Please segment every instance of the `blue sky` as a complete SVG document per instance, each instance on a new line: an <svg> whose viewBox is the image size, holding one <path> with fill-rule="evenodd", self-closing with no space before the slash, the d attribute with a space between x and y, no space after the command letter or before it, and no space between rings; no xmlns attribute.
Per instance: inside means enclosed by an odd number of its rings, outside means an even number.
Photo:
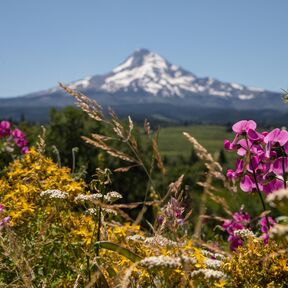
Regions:
<svg viewBox="0 0 288 288"><path fill-rule="evenodd" d="M106 73L121 62L137 48L147 48L159 53L173 63L183 67L199 76L210 76L225 81L266 88L277 91L288 88L288 20L287 16L288 6L287 0L180 0L102 0L42 0L1 0L0 5L0 97L10 97L53 87L59 82L68 82L92 75Z"/></svg>

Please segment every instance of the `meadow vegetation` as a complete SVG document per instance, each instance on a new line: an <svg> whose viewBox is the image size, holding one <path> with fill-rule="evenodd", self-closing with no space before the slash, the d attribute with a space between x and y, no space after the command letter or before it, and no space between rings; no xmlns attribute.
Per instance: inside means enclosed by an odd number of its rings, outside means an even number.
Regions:
<svg viewBox="0 0 288 288"><path fill-rule="evenodd" d="M0 287L201 287L288 287L288 223L287 219L288 205L287 173L288 169L288 132L276 128L271 131L259 131L254 120L239 121L230 127L213 126L171 127L159 129L145 120L143 127L135 124L131 118L120 120L111 109L108 116L97 102L61 84L64 90L75 99L80 109L66 108L61 111L52 110L50 123L45 128L21 123L18 128L7 121L0 122L0 258Z"/></svg>

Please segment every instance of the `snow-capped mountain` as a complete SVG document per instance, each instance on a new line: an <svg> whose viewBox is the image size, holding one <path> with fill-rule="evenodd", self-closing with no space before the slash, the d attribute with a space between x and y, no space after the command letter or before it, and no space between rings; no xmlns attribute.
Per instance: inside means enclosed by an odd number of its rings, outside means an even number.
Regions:
<svg viewBox="0 0 288 288"><path fill-rule="evenodd" d="M283 111L287 109L282 102L280 93L273 92L234 83L227 83L208 77L198 77L194 74L180 67L170 63L157 53L144 49L138 49L127 58L124 62L117 66L109 73L102 75L91 76L66 84L72 88L80 91L90 97L95 99L104 106L111 106L124 114L135 114L143 116L155 115L168 118L175 118L201 120L206 114L205 119L211 119L213 112L218 121L223 116L226 120L245 111L251 111L247 114L256 115L254 110L272 110ZM41 108L48 110L52 107L62 107L73 104L73 98L65 93L58 87L14 98L0 99L0 116L2 111L9 111L15 111L9 117L16 117L24 109L42 114ZM264 114L257 114L259 117Z"/></svg>
<svg viewBox="0 0 288 288"><path fill-rule="evenodd" d="M265 90L258 88L246 87L246 86L233 83L225 83L209 77L203 78L199 78L192 73L187 71L182 68L172 64L158 54L145 49L138 49L121 64L112 70L112 72L105 76L97 86L93 85L93 77L88 77L82 80L71 83L69 87L77 89L86 89L92 87L104 92L110 93L125 92L145 92L154 96L161 97L178 97L183 98L189 94L208 95L223 97L235 97L245 101L253 98L256 92L264 92Z"/></svg>

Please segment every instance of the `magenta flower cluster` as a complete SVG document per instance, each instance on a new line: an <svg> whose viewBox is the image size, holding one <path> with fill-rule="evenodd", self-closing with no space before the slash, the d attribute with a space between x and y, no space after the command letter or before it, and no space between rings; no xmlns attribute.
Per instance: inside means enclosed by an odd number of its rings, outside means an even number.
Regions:
<svg viewBox="0 0 288 288"><path fill-rule="evenodd" d="M228 240L230 243L230 249L233 251L237 249L237 247L242 246L244 241L244 240L239 234L235 234L235 231L244 230L244 229L251 230L252 233L252 230L251 217L248 213L243 211L243 209L242 208L239 212L235 212L232 217L232 219L229 219L225 220L222 226L224 229L228 234L229 235ZM261 234L260 238L263 239L265 244L267 244L269 239L269 229L274 226L276 222L273 218L269 216L270 217L261 217L259 222L261 229ZM269 226L267 222L267 220L269 222Z"/></svg>
<svg viewBox="0 0 288 288"><path fill-rule="evenodd" d="M239 158L237 161L235 170L228 169L227 174L228 179L235 180L240 180L240 187L242 191L247 192L254 192L252 191L263 192L268 194L283 188L286 187L286 174L288 167L287 152L288 154L288 132L285 130L275 129L270 132L256 132L256 123L252 120L242 120L233 125L233 130L236 134L234 139L231 143L228 139L224 141L225 150L236 151Z"/></svg>
<svg viewBox="0 0 288 288"><path fill-rule="evenodd" d="M247 229L249 224L250 224L251 218L249 214L244 212L243 212L242 208L239 212L234 213L233 218L228 220L229 219L225 220L222 226L229 235L228 240L230 243L230 249L234 251L238 247L242 245L244 240L239 237L239 236L234 234L235 231L240 230Z"/></svg>
<svg viewBox="0 0 288 288"><path fill-rule="evenodd" d="M1 121L0 124L0 139L6 138L7 140L15 143L15 144L20 150L22 154L26 154L29 151L28 146L28 142L26 138L26 136L20 129L16 128L17 129L12 129L11 124L9 121Z"/></svg>
<svg viewBox="0 0 288 288"><path fill-rule="evenodd" d="M241 190L249 193L253 192L258 193L264 212L266 209L262 194L266 195L283 188L286 188L286 181L288 166L288 161L287 157L288 151L288 131L277 128L269 132L258 132L256 123L252 120L243 120L234 124L232 128L235 134L234 140L231 143L227 138L224 142L225 149L229 151L235 151L238 156L234 170L228 169L226 175L229 180L234 181L239 181ZM249 226L250 216L242 211L233 214L233 219L224 221L223 227L229 235L228 241L231 243L231 249L234 250L244 242L240 237L234 234L235 231L245 229ZM263 216L260 220L261 231L262 233L261 237L267 244L269 237L269 229L276 223L272 217Z"/></svg>

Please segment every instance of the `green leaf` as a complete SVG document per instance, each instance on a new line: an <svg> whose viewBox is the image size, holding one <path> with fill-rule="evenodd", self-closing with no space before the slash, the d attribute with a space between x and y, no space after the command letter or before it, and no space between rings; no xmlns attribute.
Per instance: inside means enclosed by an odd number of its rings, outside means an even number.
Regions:
<svg viewBox="0 0 288 288"><path fill-rule="evenodd" d="M116 252L121 255L125 257L130 260L130 261L135 262L142 260L142 258L133 252L126 248L120 246L120 245L107 241L99 241L94 244L96 249L96 247L97 247L106 249L112 251Z"/></svg>

